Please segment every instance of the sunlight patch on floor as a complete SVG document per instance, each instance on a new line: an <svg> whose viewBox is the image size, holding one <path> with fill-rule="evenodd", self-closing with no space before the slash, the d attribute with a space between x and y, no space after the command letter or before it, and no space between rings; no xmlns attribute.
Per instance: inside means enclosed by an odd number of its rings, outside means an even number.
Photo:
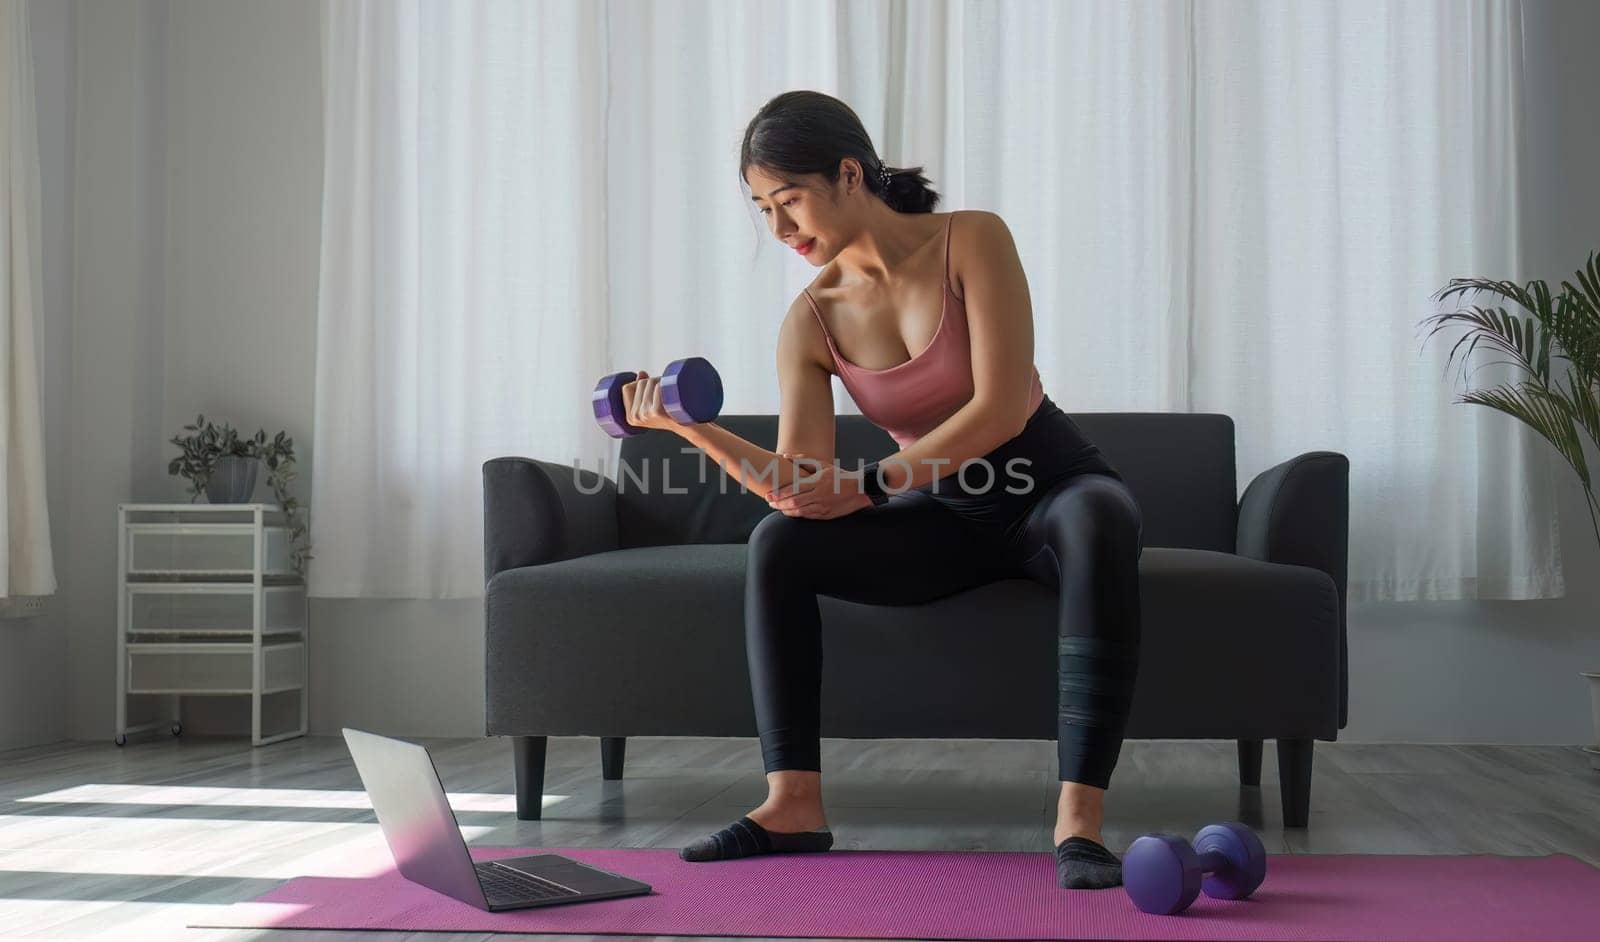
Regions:
<svg viewBox="0 0 1600 942"><path fill-rule="evenodd" d="M192 903L113 901L102 904L75 901L68 905L48 900L17 900L0 898L0 940L39 938L166 942L176 939L215 936L228 930L199 930L186 928L190 922L205 922L230 905L226 903ZM97 912L117 906L115 914Z"/></svg>
<svg viewBox="0 0 1600 942"><path fill-rule="evenodd" d="M8 871L72 874L123 874L155 879L166 876L284 880L307 875L355 877L371 876L394 868L393 856L376 823L338 823L172 820L0 816L0 878ZM485 825L459 828L468 843L496 829Z"/></svg>
<svg viewBox="0 0 1600 942"><path fill-rule="evenodd" d="M358 790L114 784L85 784L13 800L34 803L84 803L251 807L371 809L371 804L366 792ZM450 805L455 811L516 813L515 796L510 794L447 792ZM566 795L544 794L541 803L544 809L571 797Z"/></svg>

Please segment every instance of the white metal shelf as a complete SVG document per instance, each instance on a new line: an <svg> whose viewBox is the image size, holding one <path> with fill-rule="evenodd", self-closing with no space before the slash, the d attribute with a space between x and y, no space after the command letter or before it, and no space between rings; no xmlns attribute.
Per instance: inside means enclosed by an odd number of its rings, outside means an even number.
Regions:
<svg viewBox="0 0 1600 942"><path fill-rule="evenodd" d="M174 635L204 637L252 637L252 631L240 629L214 628L152 628L134 629L130 628L126 633L131 636L144 635ZM304 633L300 628L282 628L264 627L262 631L263 639L288 636L299 637Z"/></svg>
<svg viewBox="0 0 1600 942"><path fill-rule="evenodd" d="M141 654L179 653L252 653L256 647L253 642L142 642L137 645ZM283 647L301 643L298 639L293 641L265 643L262 647L271 648Z"/></svg>
<svg viewBox="0 0 1600 942"><path fill-rule="evenodd" d="M157 695L169 697L172 733L182 733L177 710L183 695L247 695L251 697L251 739L258 746L305 734L308 728L309 684L308 608L303 578L289 569L291 532L277 504L125 503L118 509L117 742L124 745L128 733L166 726L165 720L130 728L126 723L129 696ZM299 691L298 727L263 736L262 697ZM138 556L144 564L139 569L130 565Z"/></svg>
<svg viewBox="0 0 1600 942"><path fill-rule="evenodd" d="M205 503L186 503L119 503L119 509L134 512L184 513L190 512L211 513L233 513L252 512L257 509L272 513L280 512L281 508L277 504L260 502L215 504Z"/></svg>
<svg viewBox="0 0 1600 942"><path fill-rule="evenodd" d="M168 689L159 689L151 688L132 691L136 695L181 695L198 696L221 695L244 695L256 693L251 687L232 689L219 689L197 690L184 688ZM258 746L304 735L303 731L291 731L271 737L264 737L252 744ZM263 688L260 692L264 695L304 689L299 685ZM129 727L127 732L159 728L163 723L157 722L138 727Z"/></svg>
<svg viewBox="0 0 1600 942"><path fill-rule="evenodd" d="M254 590L254 573L247 572L242 575L230 575L226 578L212 578L218 575L215 571L194 572L162 574L158 579L147 573L127 573L126 583L130 590L154 594L252 594ZM303 588L303 583L299 578L264 575L263 588L267 591Z"/></svg>
<svg viewBox="0 0 1600 942"><path fill-rule="evenodd" d="M255 531L254 525L248 524L207 523L132 523L128 524L128 532L135 533L192 535L253 535ZM288 530L287 525L264 525L265 530Z"/></svg>
<svg viewBox="0 0 1600 942"><path fill-rule="evenodd" d="M252 583L244 580L253 580L253 570L210 569L208 570L164 570L159 572L148 570L132 570L128 573L130 584L182 584L181 580L196 580L225 585L232 583L249 587ZM267 574L268 586L295 584L284 580L289 577Z"/></svg>

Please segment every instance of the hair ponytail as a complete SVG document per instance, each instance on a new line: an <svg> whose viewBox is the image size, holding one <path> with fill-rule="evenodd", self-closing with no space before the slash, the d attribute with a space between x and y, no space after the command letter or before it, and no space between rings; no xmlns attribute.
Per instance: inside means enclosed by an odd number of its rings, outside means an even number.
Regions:
<svg viewBox="0 0 1600 942"><path fill-rule="evenodd" d="M906 168L897 168L885 165L888 175L885 185L883 174L879 174L876 192L889 206L899 212L910 213L931 213L941 196L930 185L931 181L922 173L924 167Z"/></svg>

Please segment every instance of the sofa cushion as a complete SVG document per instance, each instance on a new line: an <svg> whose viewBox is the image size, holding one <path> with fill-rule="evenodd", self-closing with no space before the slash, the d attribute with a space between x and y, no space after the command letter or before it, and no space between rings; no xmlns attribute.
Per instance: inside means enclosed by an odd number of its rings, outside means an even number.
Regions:
<svg viewBox="0 0 1600 942"><path fill-rule="evenodd" d="M733 543L629 548L498 573L486 586L488 735L579 735L750 736L755 732L743 627L746 545ZM1269 563L1219 552L1148 546L1141 556L1142 660L1127 736L1131 738L1336 738L1338 715L1338 625L1336 588L1330 576L1313 568ZM824 597L820 601L824 636L823 735L837 738L1056 738L1056 597L1054 591L1028 579L1013 578L914 606L875 606Z"/></svg>

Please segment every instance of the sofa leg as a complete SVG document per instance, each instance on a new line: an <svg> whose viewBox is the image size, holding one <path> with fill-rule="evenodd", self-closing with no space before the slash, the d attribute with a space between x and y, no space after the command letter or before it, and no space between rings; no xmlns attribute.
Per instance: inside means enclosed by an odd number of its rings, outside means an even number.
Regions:
<svg viewBox="0 0 1600 942"><path fill-rule="evenodd" d="M603 780L620 780L623 776L624 757L626 737L601 737L601 744Z"/></svg>
<svg viewBox="0 0 1600 942"><path fill-rule="evenodd" d="M542 816L542 797L546 760L547 736L514 736L514 783L516 798L517 816L518 820L540 820Z"/></svg>
<svg viewBox="0 0 1600 942"><path fill-rule="evenodd" d="M1308 826L1310 793L1312 776L1314 739L1277 739L1277 748L1284 827L1303 828Z"/></svg>
<svg viewBox="0 0 1600 942"><path fill-rule="evenodd" d="M1259 787L1263 757L1263 740L1241 740L1237 742L1238 763L1240 782L1241 786Z"/></svg>

